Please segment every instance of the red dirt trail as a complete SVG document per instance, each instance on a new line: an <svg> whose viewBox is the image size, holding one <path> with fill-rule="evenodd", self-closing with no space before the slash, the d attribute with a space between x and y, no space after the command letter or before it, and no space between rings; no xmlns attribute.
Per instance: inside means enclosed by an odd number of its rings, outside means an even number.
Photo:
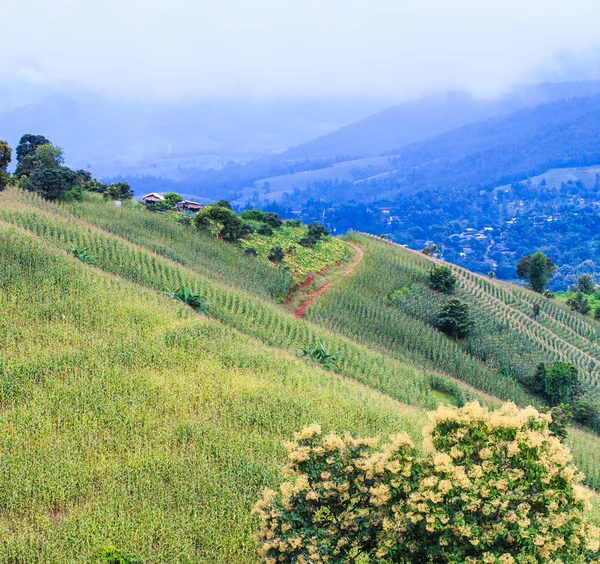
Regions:
<svg viewBox="0 0 600 564"><path fill-rule="evenodd" d="M325 293L336 281L333 281L320 288L313 293L304 301L300 304L295 313L296 317L300 318L304 317L307 309L315 300L318 297ZM362 260L364 256L364 252L357 246L350 244L348 245L356 251L356 255L353 261L342 275L342 277L349 276Z"/></svg>

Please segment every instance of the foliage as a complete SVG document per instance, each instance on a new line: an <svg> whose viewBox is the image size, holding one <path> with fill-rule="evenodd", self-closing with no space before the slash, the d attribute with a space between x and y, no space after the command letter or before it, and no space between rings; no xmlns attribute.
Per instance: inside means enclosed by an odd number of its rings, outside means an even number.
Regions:
<svg viewBox="0 0 600 564"><path fill-rule="evenodd" d="M233 241L239 238L242 224L240 218L229 208L215 204L206 207L194 217L194 222L197 228L212 229L218 240Z"/></svg>
<svg viewBox="0 0 600 564"><path fill-rule="evenodd" d="M243 248L254 248L260 257L267 258L271 248L278 247L284 250L286 264L290 269L296 279L302 280L310 273L317 273L341 261L348 254L347 245L335 238L324 236L309 247L302 246L302 239L306 236L307 228L302 225L298 226L291 222L285 222L282 226L274 231L264 224L259 225L257 231L240 241Z"/></svg>
<svg viewBox="0 0 600 564"><path fill-rule="evenodd" d="M256 231L256 233L263 236L270 237L273 235L273 228L265 223L264 223L260 225Z"/></svg>
<svg viewBox="0 0 600 564"><path fill-rule="evenodd" d="M257 250L251 247L244 249L244 255L256 257L258 254Z"/></svg>
<svg viewBox="0 0 600 564"><path fill-rule="evenodd" d="M109 546L98 551L97 556L97 561L101 564L144 564L141 560L133 556L124 553L114 546Z"/></svg>
<svg viewBox="0 0 600 564"><path fill-rule="evenodd" d="M588 274L582 274L578 279L578 290L584 294L590 295L594 293L596 286L593 277Z"/></svg>
<svg viewBox="0 0 600 564"><path fill-rule="evenodd" d="M184 303L188 305L195 310L206 315L211 315L207 307L208 303L204 297L195 292L190 287L181 287L177 289L178 290L166 292L166 295Z"/></svg>
<svg viewBox="0 0 600 564"><path fill-rule="evenodd" d="M247 236L255 232L255 231L254 227L250 224L245 222L243 222L240 228L239 237L242 238Z"/></svg>
<svg viewBox="0 0 600 564"><path fill-rule="evenodd" d="M285 257L285 254L282 248L278 246L277 246L270 249L267 257L269 261L276 263L282 263Z"/></svg>
<svg viewBox="0 0 600 564"><path fill-rule="evenodd" d="M469 305L465 302L458 298L449 298L439 305L438 314L438 325L441 330L455 337L456 342L460 338L467 336L472 327L473 323L471 317Z"/></svg>
<svg viewBox="0 0 600 564"><path fill-rule="evenodd" d="M541 308L539 304L538 303L534 303L533 305L532 303L532 313L534 318L537 319L540 314L541 310Z"/></svg>
<svg viewBox="0 0 600 564"><path fill-rule="evenodd" d="M298 351L299 355L310 358L313 361L318 363L328 370L334 368L339 369L338 363L343 356L343 352L337 351L330 354L323 343L318 346L310 348L303 348Z"/></svg>
<svg viewBox="0 0 600 564"><path fill-rule="evenodd" d="M554 294L550 289L549 291L548 289L543 292L543 296L548 299L554 299Z"/></svg>
<svg viewBox="0 0 600 564"><path fill-rule="evenodd" d="M461 409L441 407L433 415L426 439L427 456L420 456L407 434L395 435L387 445L379 446L377 439L355 439L348 435L342 438L333 433L323 435L320 425L311 425L295 435L295 441L288 444L288 463L283 472L287 478L278 491L267 489L255 507L261 518L260 553L265 563L286 562L394 562L399 563L458 562L539 563L553 561L580 563L591 562L600 555L600 529L587 521L586 512L591 508L581 487L582 477L571 463L571 454L549 430L550 416L542 415L532 408L520 411L512 404L506 404L499 412L491 412L474 402Z"/></svg>
<svg viewBox="0 0 600 564"><path fill-rule="evenodd" d="M49 145L51 143L44 136L39 135L26 134L22 136L16 149L16 154L17 164L15 172L15 176L18 180L23 176L30 174L35 167L35 153L38 147L45 145Z"/></svg>
<svg viewBox="0 0 600 564"><path fill-rule="evenodd" d="M549 413L551 420L548 427L550 432L560 440L563 441L568 437L568 427L570 422L573 418L572 406L561 404L552 408Z"/></svg>
<svg viewBox="0 0 600 564"><path fill-rule="evenodd" d="M268 212L263 214L262 221L269 226L274 229L276 229L282 226L283 222L281 218L277 213L272 212Z"/></svg>
<svg viewBox="0 0 600 564"><path fill-rule="evenodd" d="M442 265L437 265L430 270L429 275L429 286L434 290L441 292L450 294L454 292L456 287L457 281L456 277L454 276L450 267Z"/></svg>
<svg viewBox="0 0 600 564"><path fill-rule="evenodd" d="M89 264L96 267L96 263L94 255L90 254L88 247L82 248L78 248L74 246L71 249L71 254L76 258L85 264Z"/></svg>
<svg viewBox="0 0 600 564"><path fill-rule="evenodd" d="M34 169L31 173L29 177L22 177L20 185L28 190L36 192L46 199L51 200L57 200L63 197L72 187L75 180L75 175L70 169L63 167L53 167L49 168Z"/></svg>
<svg viewBox="0 0 600 564"><path fill-rule="evenodd" d="M242 211L240 214L241 219L248 221L252 221L263 222L265 214L262 210L253 208L248 210Z"/></svg>
<svg viewBox="0 0 600 564"><path fill-rule="evenodd" d="M183 197L175 192L169 192L163 195L163 205L168 209L174 208L177 203L183 201Z"/></svg>
<svg viewBox="0 0 600 564"><path fill-rule="evenodd" d="M4 189L8 185L9 176L7 168L11 161L12 151L7 142L0 140L0 191Z"/></svg>
<svg viewBox="0 0 600 564"><path fill-rule="evenodd" d="M587 315L590 311L590 307L588 298L580 291L566 299L565 303L572 311L580 313L583 315Z"/></svg>
<svg viewBox="0 0 600 564"><path fill-rule="evenodd" d="M431 244L433 245L423 248L422 253L425 255L430 257L441 258L442 254L442 253L437 244Z"/></svg>
<svg viewBox="0 0 600 564"><path fill-rule="evenodd" d="M308 225L307 233L307 237L311 239L318 240L329 235L328 231L323 225L316 222L313 222Z"/></svg>
<svg viewBox="0 0 600 564"><path fill-rule="evenodd" d="M134 193L127 181L122 181L116 183L110 184L103 193L104 198L108 200L120 200L118 201L131 200L133 197Z"/></svg>
<svg viewBox="0 0 600 564"><path fill-rule="evenodd" d="M228 200L221 199L214 204L214 206L219 207L225 208L231 210L232 210L232 207Z"/></svg>
<svg viewBox="0 0 600 564"><path fill-rule="evenodd" d="M551 405L556 406L563 404L573 406L582 395L581 384L578 371L576 367L568 363L562 362L555 362L551 366L541 363L537 368L532 386L532 390L536 393L541 393Z"/></svg>
<svg viewBox="0 0 600 564"><path fill-rule="evenodd" d="M62 196L61 200L64 202L83 202L83 194L80 186L76 185L71 188Z"/></svg>
<svg viewBox="0 0 600 564"><path fill-rule="evenodd" d="M530 288L539 293L543 293L551 278L553 273L557 268L555 264L544 253L537 252L532 255L524 257L517 263L516 270L517 275L520 280L529 280Z"/></svg>

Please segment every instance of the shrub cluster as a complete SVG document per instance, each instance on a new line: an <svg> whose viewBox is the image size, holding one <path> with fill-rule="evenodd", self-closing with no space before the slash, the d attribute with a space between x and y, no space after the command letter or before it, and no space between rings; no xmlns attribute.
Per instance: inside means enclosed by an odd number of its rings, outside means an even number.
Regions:
<svg viewBox="0 0 600 564"><path fill-rule="evenodd" d="M432 423L426 432L425 455L419 455L407 434L397 435L381 447L376 439L355 439L350 436L324 435L319 425L312 425L296 435L295 441L287 445L290 459L284 470L286 480L277 491L265 490L255 510L262 516L259 538L265 564L288 563L396 562L401 563L582 563L597 562L600 555L600 530L585 519L585 512L589 507L581 476L573 465L567 448L549 430L550 417L530 408L521 411L512 403L493 413L473 402L460 409L441 407L430 416Z"/></svg>

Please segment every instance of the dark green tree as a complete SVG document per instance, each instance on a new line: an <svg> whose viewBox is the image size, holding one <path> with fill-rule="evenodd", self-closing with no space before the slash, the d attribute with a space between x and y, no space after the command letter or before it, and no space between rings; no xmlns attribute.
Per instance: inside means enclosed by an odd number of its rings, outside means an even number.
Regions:
<svg viewBox="0 0 600 564"><path fill-rule="evenodd" d="M273 235L273 229L268 224L264 223L258 227L258 228L256 232L260 235L267 236L269 237Z"/></svg>
<svg viewBox="0 0 600 564"><path fill-rule="evenodd" d="M532 306L532 311L534 319L537 319L538 315L539 316L541 309L539 304L535 303Z"/></svg>
<svg viewBox="0 0 600 564"><path fill-rule="evenodd" d="M51 167L53 168L34 169L29 178L23 179L22 186L25 188L38 193L43 197L49 200L56 200L62 197L71 189L75 182L75 173L70 169L63 167Z"/></svg>
<svg viewBox="0 0 600 564"><path fill-rule="evenodd" d="M450 294L455 291L457 281L451 270L448 266L438 265L429 271L429 276L428 281L431 288L437 291Z"/></svg>
<svg viewBox="0 0 600 564"><path fill-rule="evenodd" d="M581 388L578 371L576 367L568 363L562 362L555 362L550 368L546 368L541 373L543 380L543 385L544 395L551 405L556 406L562 404L574 405L581 395Z"/></svg>
<svg viewBox="0 0 600 564"><path fill-rule="evenodd" d="M183 197L175 192L169 192L164 195L163 204L168 210L174 208L177 203L183 201Z"/></svg>
<svg viewBox="0 0 600 564"><path fill-rule="evenodd" d="M240 216L243 220L250 221L263 221L266 213L259 209L251 209L241 212Z"/></svg>
<svg viewBox="0 0 600 564"><path fill-rule="evenodd" d="M524 257L517 263L516 270L517 275L520 280L528 280L531 289L539 293L543 293L551 278L553 273L557 268L550 258L540 252Z"/></svg>
<svg viewBox="0 0 600 564"><path fill-rule="evenodd" d="M589 295L594 293L595 289L595 283L593 277L588 274L582 274L578 279L578 288L581 293Z"/></svg>
<svg viewBox="0 0 600 564"><path fill-rule="evenodd" d="M432 244L432 245L423 249L422 252L424 255L437 258L441 258L442 254L442 253L437 244Z"/></svg>
<svg viewBox="0 0 600 564"><path fill-rule="evenodd" d="M15 172L15 177L18 179L25 175L29 175L36 167L35 162L35 153L37 148L43 145L51 145L50 140L41 135L26 134L22 136L16 149L16 154L17 164Z"/></svg>
<svg viewBox="0 0 600 564"><path fill-rule="evenodd" d="M566 300L566 304L572 311L580 313L583 315L587 315L590 311L589 299L580 291L575 294L571 296Z"/></svg>
<svg viewBox="0 0 600 564"><path fill-rule="evenodd" d="M218 240L232 241L239 238L243 221L230 209L225 207L214 205L206 206L202 211L195 216L194 221L197 228L202 229L212 229Z"/></svg>
<svg viewBox="0 0 600 564"><path fill-rule="evenodd" d="M213 205L215 206L225 208L231 210L232 210L232 206L231 205L227 200L222 199L220 200Z"/></svg>
<svg viewBox="0 0 600 564"><path fill-rule="evenodd" d="M322 225L316 222L312 222L312 223L308 225L307 237L311 237L319 241L322 237L329 235L329 231Z"/></svg>
<svg viewBox="0 0 600 564"><path fill-rule="evenodd" d="M282 226L283 222L279 214L272 212L268 212L263 215L262 221L274 229L276 229Z"/></svg>
<svg viewBox="0 0 600 564"><path fill-rule="evenodd" d="M0 192L8 185L9 175L7 171L7 167L11 161L12 151L7 142L0 140Z"/></svg>
<svg viewBox="0 0 600 564"><path fill-rule="evenodd" d="M103 194L104 198L108 200L129 200L133 198L134 193L127 181L122 181L117 183L112 184L107 187Z"/></svg>
<svg viewBox="0 0 600 564"><path fill-rule="evenodd" d="M473 323L471 317L469 305L458 298L453 297L447 299L440 304L438 312L438 326L440 330L454 337L457 342L459 338L467 336L472 327Z"/></svg>
<svg viewBox="0 0 600 564"><path fill-rule="evenodd" d="M280 263L284 260L285 256L284 252L282 248L278 246L271 248L268 255L268 259L272 262L276 263Z"/></svg>

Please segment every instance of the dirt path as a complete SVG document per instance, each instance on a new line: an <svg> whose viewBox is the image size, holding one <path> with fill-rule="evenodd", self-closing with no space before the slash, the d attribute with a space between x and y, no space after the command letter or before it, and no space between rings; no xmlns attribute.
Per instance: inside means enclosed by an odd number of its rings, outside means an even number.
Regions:
<svg viewBox="0 0 600 564"><path fill-rule="evenodd" d="M335 282L335 280L325 285L313 293L304 301L300 304L295 313L296 317L301 318L305 317L306 310L315 300L318 297L325 293ZM364 252L358 246L348 243L349 246L356 251L356 256L352 262L341 276L344 277L350 274L358 265L362 260L364 256Z"/></svg>

